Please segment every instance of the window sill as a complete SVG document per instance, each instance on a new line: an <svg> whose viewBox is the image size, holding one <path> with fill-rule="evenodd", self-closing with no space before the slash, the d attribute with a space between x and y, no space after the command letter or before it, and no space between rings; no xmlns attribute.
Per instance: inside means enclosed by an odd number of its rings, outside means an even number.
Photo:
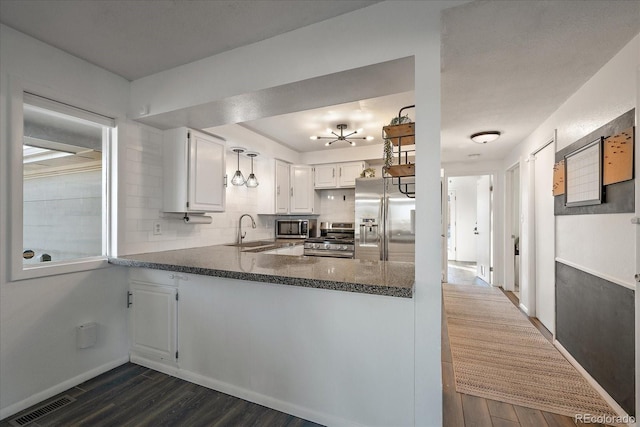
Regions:
<svg viewBox="0 0 640 427"><path fill-rule="evenodd" d="M11 280L15 281L38 278L59 275L105 268L109 266L107 257L100 256L75 260L43 263L42 265L24 266L20 265L20 269L13 270Z"/></svg>

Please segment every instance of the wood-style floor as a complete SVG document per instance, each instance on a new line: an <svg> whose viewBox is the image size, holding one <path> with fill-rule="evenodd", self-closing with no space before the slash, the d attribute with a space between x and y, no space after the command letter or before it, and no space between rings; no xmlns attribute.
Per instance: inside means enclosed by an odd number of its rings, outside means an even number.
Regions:
<svg viewBox="0 0 640 427"><path fill-rule="evenodd" d="M602 427L602 424L591 424L575 423L572 418L565 416L460 393L456 391L451 354L449 345L447 324L443 307L442 328L442 369L443 391L443 425L447 427L570 427L580 426ZM490 286L479 279L473 274L475 263L450 262L448 272L449 283L477 286ZM536 319L529 318L533 325L551 342L552 334ZM518 307L518 298L511 292L504 292L511 301Z"/></svg>
<svg viewBox="0 0 640 427"><path fill-rule="evenodd" d="M0 427L9 427L10 420L65 395L71 395L76 401L29 424L28 427L61 426L136 426L275 426L319 426L314 423L187 382L131 363L127 363L20 413L0 421ZM460 427L572 427L577 425L569 417L473 396L456 392L446 319L443 311L442 328L443 426ZM459 263L449 266L449 283L490 286L475 277L473 265ZM535 319L531 322L551 341L551 334ZM517 299L513 293L505 293L517 306ZM590 427L602 427L598 424L589 424Z"/></svg>
<svg viewBox="0 0 640 427"><path fill-rule="evenodd" d="M162 426L267 426L308 427L320 425L284 413L255 404L130 363L128 363L94 378L55 397L0 422L0 427L10 427L9 421L63 395L74 397L76 401L31 423L26 427L63 426L89 426L93 427L108 426L128 427L149 426L157 427Z"/></svg>

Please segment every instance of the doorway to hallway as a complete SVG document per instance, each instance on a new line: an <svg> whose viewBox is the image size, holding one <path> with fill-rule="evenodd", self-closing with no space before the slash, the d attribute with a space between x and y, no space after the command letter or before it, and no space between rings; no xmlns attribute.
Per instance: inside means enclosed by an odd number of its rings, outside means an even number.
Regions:
<svg viewBox="0 0 640 427"><path fill-rule="evenodd" d="M446 210L444 216L447 220L445 232L447 249L445 253L447 264L448 283L457 283L461 280L466 282L473 281L477 276L483 283L491 284L493 280L493 175L476 175L474 176L461 176L447 177Z"/></svg>

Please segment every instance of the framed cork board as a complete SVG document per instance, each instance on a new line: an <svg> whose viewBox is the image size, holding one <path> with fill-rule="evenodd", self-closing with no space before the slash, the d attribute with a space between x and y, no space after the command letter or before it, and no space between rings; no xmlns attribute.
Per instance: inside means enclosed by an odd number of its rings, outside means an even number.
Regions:
<svg viewBox="0 0 640 427"><path fill-rule="evenodd" d="M634 126L605 139L603 151L603 185L608 185L633 179L633 163L634 141Z"/></svg>
<svg viewBox="0 0 640 427"><path fill-rule="evenodd" d="M565 160L562 160L554 164L553 173L553 195L556 196L565 194Z"/></svg>

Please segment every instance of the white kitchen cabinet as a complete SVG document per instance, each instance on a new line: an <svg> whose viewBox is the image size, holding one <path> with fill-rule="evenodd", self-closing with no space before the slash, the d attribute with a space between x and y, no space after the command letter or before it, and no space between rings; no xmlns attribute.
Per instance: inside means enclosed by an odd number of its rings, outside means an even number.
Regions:
<svg viewBox="0 0 640 427"><path fill-rule="evenodd" d="M290 164L276 159L275 164L275 214L286 214L289 212L290 192Z"/></svg>
<svg viewBox="0 0 640 427"><path fill-rule="evenodd" d="M355 187L355 182L356 178L360 177L361 173L366 167L366 163L362 161L358 162L338 163L338 188Z"/></svg>
<svg viewBox="0 0 640 427"><path fill-rule="evenodd" d="M330 164L315 165L314 170L315 183L314 188L317 189L344 188L355 187L355 179L359 177L362 172L366 167L365 162L361 161L356 162L349 162Z"/></svg>
<svg viewBox="0 0 640 427"><path fill-rule="evenodd" d="M293 165L280 160L275 160L275 181L274 196L275 206L265 203L265 209L264 213L271 214L287 215L300 214L313 214L315 210L316 196L313 186L313 170L311 166L307 165Z"/></svg>
<svg viewBox="0 0 640 427"><path fill-rule="evenodd" d="M324 165L316 165L314 168L315 185L314 185L316 189L331 188L335 188L337 184L336 164L328 164Z"/></svg>
<svg viewBox="0 0 640 427"><path fill-rule="evenodd" d="M313 214L315 206L315 195L313 183L313 168L308 165L290 165L290 202L289 213L294 214Z"/></svg>
<svg viewBox="0 0 640 427"><path fill-rule="evenodd" d="M220 212L225 210L225 192L226 174L225 157L226 153L225 142L213 136L200 131L182 127L165 131L163 139L164 191L164 202L163 211L168 212L192 213L199 212Z"/></svg>
<svg viewBox="0 0 640 427"><path fill-rule="evenodd" d="M177 288L173 287L142 282L131 281L128 299L130 326L131 348L132 353L146 358L165 363L175 363L177 359Z"/></svg>

